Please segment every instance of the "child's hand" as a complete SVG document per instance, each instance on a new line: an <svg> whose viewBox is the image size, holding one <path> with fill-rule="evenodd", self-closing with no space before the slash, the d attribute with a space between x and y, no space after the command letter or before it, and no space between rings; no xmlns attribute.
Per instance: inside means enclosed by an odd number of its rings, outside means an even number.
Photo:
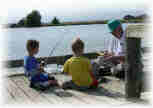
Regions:
<svg viewBox="0 0 153 108"><path fill-rule="evenodd" d="M110 55L108 56L106 56L105 59L107 61L109 61L114 57Z"/></svg>
<svg viewBox="0 0 153 108"><path fill-rule="evenodd" d="M107 51L105 51L104 54L104 58L107 58L112 55Z"/></svg>
<svg viewBox="0 0 153 108"><path fill-rule="evenodd" d="M105 51L104 54L104 58L110 58L115 54L111 53L107 52L109 51Z"/></svg>
<svg viewBox="0 0 153 108"><path fill-rule="evenodd" d="M41 73L45 71L43 70L45 69L41 68L39 70Z"/></svg>
<svg viewBox="0 0 153 108"><path fill-rule="evenodd" d="M44 72L44 68L40 63L38 67L39 72Z"/></svg>
<svg viewBox="0 0 153 108"><path fill-rule="evenodd" d="M40 69L43 69L44 67L41 63L40 65Z"/></svg>
<svg viewBox="0 0 153 108"><path fill-rule="evenodd" d="M45 61L41 61L40 65L44 67L45 65Z"/></svg>

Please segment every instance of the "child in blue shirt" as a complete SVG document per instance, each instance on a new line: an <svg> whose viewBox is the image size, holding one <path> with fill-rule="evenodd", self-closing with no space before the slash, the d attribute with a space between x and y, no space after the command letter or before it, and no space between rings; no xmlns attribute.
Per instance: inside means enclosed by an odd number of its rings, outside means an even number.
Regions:
<svg viewBox="0 0 153 108"><path fill-rule="evenodd" d="M28 78L30 81L30 87L34 87L39 86L43 88L48 88L50 86L58 86L57 80L54 80L56 79L52 76L50 76L44 71L43 66L42 64L38 63L37 58L36 60L35 56L39 51L39 41L35 40L28 40L27 43L26 47L28 52L28 56L25 56L24 59L24 64L25 74Z"/></svg>

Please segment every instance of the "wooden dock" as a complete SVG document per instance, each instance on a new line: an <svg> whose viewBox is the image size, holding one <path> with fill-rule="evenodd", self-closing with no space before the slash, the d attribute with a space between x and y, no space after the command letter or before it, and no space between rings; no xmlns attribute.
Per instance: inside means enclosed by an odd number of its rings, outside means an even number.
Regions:
<svg viewBox="0 0 153 108"><path fill-rule="evenodd" d="M151 92L147 90L148 91L143 91L142 96L141 94L141 99L137 100L130 100L130 101L125 98L125 83L124 81L111 76L105 76L106 82L101 82L97 90L87 91L68 90L64 90L60 88L50 88L50 89L43 92L42 91L38 91L29 87L29 82L26 78L23 73L23 67L18 67L16 68L4 68L3 70L5 74L4 75L4 82L7 82L4 86L3 94L5 98L4 100L4 104L59 104L87 104L85 105L94 104L98 104L116 106L136 104L141 105L141 104L150 105L149 99L150 101L151 97ZM148 72L147 73L147 78L144 79L145 81L148 80L148 82L151 78L148 71L150 69L150 65L148 63L148 59L150 56L151 58L150 53L145 53L143 56L144 71ZM63 83L63 82L68 80L70 78L69 77L62 74L57 74L53 76L55 76L59 82L59 83Z"/></svg>
<svg viewBox="0 0 153 108"><path fill-rule="evenodd" d="M118 79L114 77L107 76L105 77L106 81L107 82L102 82L97 89L93 90L86 91L68 90L64 90L60 88L51 88L48 90L44 91L40 91L33 89L29 87L29 82L25 76L15 74L17 75L12 76L8 76L4 78L4 82L7 82L4 88L3 92L5 99L4 103L7 104L100 104L118 106L118 105L135 104L149 104L149 98L144 96L150 96L147 94L151 92L144 92L141 99L140 100L128 101L125 98L125 85L124 81ZM65 75L61 74L56 74L58 75L54 75L58 80L60 84L69 79L69 77Z"/></svg>
<svg viewBox="0 0 153 108"><path fill-rule="evenodd" d="M3 94L5 98L4 101L5 104L59 104L87 104L85 105L94 104L99 104L115 106L136 104L141 105L141 104L150 105L149 99L150 101L151 97L151 93L149 90L143 91L142 96L141 94L141 99L137 100L133 99L135 100L130 101L125 98L125 83L124 81L111 76L105 76L106 82L101 82L97 90L87 91L68 90L64 90L60 88L50 88L50 89L43 92L42 91L38 91L29 87L29 82L25 77L23 73L23 67L19 67L17 68L4 68L3 70L5 74L4 75L4 82L7 82L4 86ZM150 73L147 71L151 68L147 61L150 56L150 53L145 53L143 56L144 72L145 70L147 74L147 78L143 79L146 81L147 80L149 81L151 78ZM64 83L63 82L68 80L70 78L69 77L62 74L54 74L54 75L60 83Z"/></svg>

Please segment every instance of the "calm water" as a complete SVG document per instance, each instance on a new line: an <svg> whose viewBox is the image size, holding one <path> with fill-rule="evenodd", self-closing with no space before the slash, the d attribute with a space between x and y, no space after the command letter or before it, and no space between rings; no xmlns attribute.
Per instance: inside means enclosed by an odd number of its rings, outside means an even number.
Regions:
<svg viewBox="0 0 153 108"><path fill-rule="evenodd" d="M103 50L107 49L107 47L111 39L114 38L109 32L107 25L103 24L96 24L94 25L89 25L69 26L52 27L32 28L25 28L7 29L3 29L5 37L6 42L6 46L8 50L7 53L7 59L22 59L26 53L26 47L25 47L27 39L36 39L40 41L40 50L38 56L37 54L38 57L43 56L49 56L50 51L51 53L52 48L56 46L56 49L52 55L53 56L57 55L56 56L68 54L71 54L71 46L70 48L71 42L74 38L75 37L80 37L85 43L85 52L91 52ZM126 26L127 25L123 25L124 29ZM61 43L57 45L56 45L56 43Z"/></svg>

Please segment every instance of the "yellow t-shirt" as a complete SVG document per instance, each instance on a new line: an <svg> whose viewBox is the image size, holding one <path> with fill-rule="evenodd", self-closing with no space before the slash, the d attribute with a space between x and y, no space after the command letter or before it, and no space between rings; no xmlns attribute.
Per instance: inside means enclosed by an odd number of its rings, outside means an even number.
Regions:
<svg viewBox="0 0 153 108"><path fill-rule="evenodd" d="M70 57L72 58L68 59L64 65L64 72L65 72L72 76L72 80L76 85L81 86L90 86L92 84L93 80L90 74L91 70L92 72L90 60L84 57Z"/></svg>

